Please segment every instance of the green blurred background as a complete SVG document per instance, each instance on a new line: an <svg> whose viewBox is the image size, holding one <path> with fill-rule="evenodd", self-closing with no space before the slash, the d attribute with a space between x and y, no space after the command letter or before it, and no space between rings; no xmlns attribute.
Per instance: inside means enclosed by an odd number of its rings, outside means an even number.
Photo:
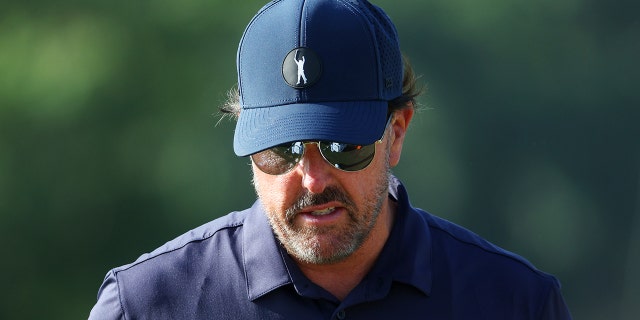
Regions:
<svg viewBox="0 0 640 320"><path fill-rule="evenodd" d="M0 4L0 237L4 250L0 271L5 278L0 299L0 319L86 319L107 269L130 262L181 233L228 212L248 207L255 197L250 182L248 159L236 158L232 151L233 121L218 121L217 108L235 82L235 51L245 25L265 1L184 0L126 1L35 0ZM420 99L424 109L415 118L397 174L408 186L414 204L471 229L495 243L524 256L562 281L564 294L576 319L630 319L640 314L640 128L640 66L640 1L590 0L420 0L376 0L397 23L404 53L410 58L429 92Z"/></svg>

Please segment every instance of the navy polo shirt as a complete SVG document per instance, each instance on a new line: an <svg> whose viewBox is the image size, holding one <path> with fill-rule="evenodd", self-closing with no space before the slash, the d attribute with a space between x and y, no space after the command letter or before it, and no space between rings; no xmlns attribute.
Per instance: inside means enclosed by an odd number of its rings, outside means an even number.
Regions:
<svg viewBox="0 0 640 320"><path fill-rule="evenodd" d="M397 179L392 178L388 195L398 204L392 232L376 263L359 285L342 302L306 278L280 245L274 235L259 202L246 210L229 214L188 232L130 264L111 270L107 275L98 293L98 300L91 312L89 319L387 319L392 318L413 319L571 319L561 294L559 283L554 277L538 270L525 260L486 241L470 231L411 206L404 186Z"/></svg>

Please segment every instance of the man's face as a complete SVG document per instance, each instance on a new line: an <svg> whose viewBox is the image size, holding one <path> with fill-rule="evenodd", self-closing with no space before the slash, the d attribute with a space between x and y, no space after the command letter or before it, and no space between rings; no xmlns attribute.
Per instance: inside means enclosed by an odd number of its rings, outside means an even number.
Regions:
<svg viewBox="0 0 640 320"><path fill-rule="evenodd" d="M371 164L365 169L355 172L344 172L333 167L324 160L315 144L306 144L304 157L292 171L281 175L268 175L253 165L253 179L255 188L274 231L281 243L294 258L307 263L326 264L338 262L348 257L358 249L376 226L376 220L388 201L389 150L390 140L386 137L381 144L376 144L376 154Z"/></svg>

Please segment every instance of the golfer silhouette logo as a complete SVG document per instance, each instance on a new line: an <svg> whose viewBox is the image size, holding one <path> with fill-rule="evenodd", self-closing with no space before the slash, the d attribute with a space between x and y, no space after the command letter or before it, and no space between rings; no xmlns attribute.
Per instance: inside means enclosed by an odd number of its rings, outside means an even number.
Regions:
<svg viewBox="0 0 640 320"><path fill-rule="evenodd" d="M282 75L286 83L290 86L297 89L305 89L310 87L316 83L320 78L322 71L322 67L317 54L311 49L303 47L298 47L288 52L282 64Z"/></svg>
<svg viewBox="0 0 640 320"><path fill-rule="evenodd" d="M302 54L300 59L296 58L293 58L297 66L297 73L298 77L297 84L298 86L301 82L301 79L306 85L307 83L307 79L304 70L304 64L306 60L304 54L303 56ZM298 51L296 51L296 57L298 56Z"/></svg>

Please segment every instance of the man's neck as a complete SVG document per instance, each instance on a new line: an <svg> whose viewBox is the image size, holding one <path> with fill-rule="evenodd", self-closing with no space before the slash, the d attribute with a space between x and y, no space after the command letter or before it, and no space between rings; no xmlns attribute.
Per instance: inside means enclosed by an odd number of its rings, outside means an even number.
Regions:
<svg viewBox="0 0 640 320"><path fill-rule="evenodd" d="M394 220L396 206L394 201L387 199L386 208L382 210L374 227L369 235L360 248L344 260L333 264L314 264L302 262L294 258L304 275L313 282L326 290L342 301L361 281L371 269L375 263L385 244L389 236Z"/></svg>

